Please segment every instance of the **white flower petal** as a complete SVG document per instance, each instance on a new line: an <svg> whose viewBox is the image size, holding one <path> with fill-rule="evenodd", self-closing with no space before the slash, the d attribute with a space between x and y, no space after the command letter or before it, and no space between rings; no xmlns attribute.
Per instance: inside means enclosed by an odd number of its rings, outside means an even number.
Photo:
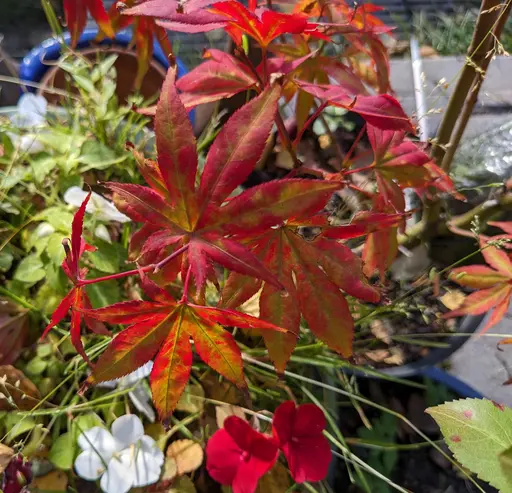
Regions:
<svg viewBox="0 0 512 493"><path fill-rule="evenodd" d="M18 111L22 113L35 113L42 116L45 116L47 112L48 103L46 99L41 95L37 95L32 93L24 93L18 101L17 106Z"/></svg>
<svg viewBox="0 0 512 493"><path fill-rule="evenodd" d="M107 228L104 224L100 224L95 228L94 235L98 238L99 238L108 243L112 243L112 240Z"/></svg>
<svg viewBox="0 0 512 493"><path fill-rule="evenodd" d="M103 459L108 462L114 453L122 449L123 448L108 431L100 427L96 426L82 433L78 438L78 444L84 451L91 451L97 454L100 454Z"/></svg>
<svg viewBox="0 0 512 493"><path fill-rule="evenodd" d="M115 206L97 193L93 192L90 200L86 208L86 212L97 215L100 220L124 222L129 222L130 218L118 211ZM64 201L69 204L78 207L81 205L88 193L80 188L75 186L69 188L64 195Z"/></svg>
<svg viewBox="0 0 512 493"><path fill-rule="evenodd" d="M153 462L159 466L163 465L165 458L163 453L158 446L155 440L151 437L147 435L144 435L141 440L140 443L141 450L146 454L151 456Z"/></svg>
<svg viewBox="0 0 512 493"><path fill-rule="evenodd" d="M27 93L22 95L18 102L16 113L10 117L10 120L13 125L19 128L27 128L43 124L45 123L45 118L47 110L47 101L43 96Z"/></svg>
<svg viewBox="0 0 512 493"><path fill-rule="evenodd" d="M136 453L135 460L133 464L134 476L134 486L138 487L150 485L158 481L160 478L163 460L163 453L155 446L155 447L160 453L162 457L161 463L158 457L155 461L155 453L147 453L144 448L140 447Z"/></svg>
<svg viewBox="0 0 512 493"><path fill-rule="evenodd" d="M88 193L84 191L78 186L73 186L68 189L64 194L64 200L67 204L79 207L88 194Z"/></svg>
<svg viewBox="0 0 512 493"><path fill-rule="evenodd" d="M144 378L150 375L153 367L153 361L150 361L145 364L133 372L121 378L123 386L127 387L133 385Z"/></svg>
<svg viewBox="0 0 512 493"><path fill-rule="evenodd" d="M111 426L112 434L119 443L123 444L123 448L129 447L130 445L134 444L143 437L144 431L142 423L138 417L134 415L123 415L115 420Z"/></svg>
<svg viewBox="0 0 512 493"><path fill-rule="evenodd" d="M106 493L126 493L130 490L134 483L134 473L133 469L130 465L130 458L123 452L120 453L119 458L114 458L109 462L107 471L103 475L101 479L100 484L102 491Z"/></svg>
<svg viewBox="0 0 512 493"><path fill-rule="evenodd" d="M155 413L151 404L151 399L147 391L142 385L138 385L135 389L128 394L135 408L146 416L150 422L155 422Z"/></svg>
<svg viewBox="0 0 512 493"><path fill-rule="evenodd" d="M91 450L87 450L78 455L75 461L74 465L76 473L81 477L85 479L93 481L98 479L105 471L105 465L97 453Z"/></svg>

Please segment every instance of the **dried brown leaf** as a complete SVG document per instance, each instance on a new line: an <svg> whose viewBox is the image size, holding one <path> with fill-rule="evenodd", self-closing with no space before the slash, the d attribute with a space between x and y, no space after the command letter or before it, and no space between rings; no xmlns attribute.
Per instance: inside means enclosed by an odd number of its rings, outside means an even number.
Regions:
<svg viewBox="0 0 512 493"><path fill-rule="evenodd" d="M40 398L40 394L36 386L25 376L23 372L10 365L0 366L0 393L2 397L0 399L0 411L9 411L17 408L21 410L30 410L36 405Z"/></svg>
<svg viewBox="0 0 512 493"><path fill-rule="evenodd" d="M182 440L177 440L171 443L167 449L166 456L174 459L176 463L177 475L181 476L186 473L194 471L200 467L203 461L204 454L201 446L197 443L189 439L184 439Z"/></svg>
<svg viewBox="0 0 512 493"><path fill-rule="evenodd" d="M14 450L9 447L2 444L0 444L0 474L2 474L9 463L11 459L14 455Z"/></svg>

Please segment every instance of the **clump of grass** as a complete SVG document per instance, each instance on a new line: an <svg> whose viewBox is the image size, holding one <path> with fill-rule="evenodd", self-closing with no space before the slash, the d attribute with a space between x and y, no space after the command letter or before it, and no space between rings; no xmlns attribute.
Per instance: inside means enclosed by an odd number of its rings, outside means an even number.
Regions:
<svg viewBox="0 0 512 493"><path fill-rule="evenodd" d="M426 12L418 12L413 15L412 24L412 31L417 37L421 45L431 46L441 55L458 55L466 53L471 41L476 20L478 16L478 11L473 9L460 9L454 14L439 14L434 17L429 16ZM512 17L507 23L502 34L501 41L504 49L509 53L512 49Z"/></svg>

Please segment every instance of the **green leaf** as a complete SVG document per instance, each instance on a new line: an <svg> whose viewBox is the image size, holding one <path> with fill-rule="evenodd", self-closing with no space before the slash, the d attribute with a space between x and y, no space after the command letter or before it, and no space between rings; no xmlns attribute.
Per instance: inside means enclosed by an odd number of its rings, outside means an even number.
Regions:
<svg viewBox="0 0 512 493"><path fill-rule="evenodd" d="M89 252L89 258L94 265L95 268L104 273L117 273L120 269L120 264L122 261L127 259L127 252L120 244L111 244L105 241L98 239L96 239L94 243L97 248L97 250L93 252Z"/></svg>
<svg viewBox="0 0 512 493"><path fill-rule="evenodd" d="M77 448L76 443L73 439L73 433L67 432L58 437L54 442L50 450L48 458L56 467L62 470L69 470L72 468Z"/></svg>
<svg viewBox="0 0 512 493"><path fill-rule="evenodd" d="M33 176L36 183L41 183L50 173L56 166L57 162L55 158L46 154L40 154L30 160L32 171Z"/></svg>
<svg viewBox="0 0 512 493"><path fill-rule="evenodd" d="M189 476L183 475L185 476L181 476L174 481L173 480L172 487L168 491L168 493L196 493L195 485Z"/></svg>
<svg viewBox="0 0 512 493"><path fill-rule="evenodd" d="M505 471L501 463L503 459L510 459L506 453L500 461L500 454L504 454L512 445L512 409L499 406L491 401L484 399L462 399L429 408L425 411L434 418L440 427L446 442L455 457L461 464L477 474L479 478L489 483L503 492L512 492L512 483L509 471Z"/></svg>
<svg viewBox="0 0 512 493"><path fill-rule="evenodd" d="M25 373L30 376L37 376L42 374L46 368L48 364L48 362L44 360L40 357L36 356L28 362L25 368Z"/></svg>
<svg viewBox="0 0 512 493"><path fill-rule="evenodd" d="M73 219L73 214L62 207L54 206L46 209L40 213L36 216L35 220L42 221L46 221L52 225L56 230L61 231L65 233L71 233L71 226Z"/></svg>
<svg viewBox="0 0 512 493"><path fill-rule="evenodd" d="M6 442L9 443L17 437L33 429L37 425L36 421L33 417L17 415L13 413L8 413L5 417L5 427L8 431L8 434L6 438Z"/></svg>
<svg viewBox="0 0 512 493"><path fill-rule="evenodd" d="M52 149L62 154L78 149L85 139L85 137L70 133L69 130L60 128L38 134L38 140L49 149Z"/></svg>
<svg viewBox="0 0 512 493"><path fill-rule="evenodd" d="M100 417L94 412L89 413L77 416L72 422L71 431L73 435L73 440L75 444L78 439L79 435L95 426L104 426L104 424Z"/></svg>
<svg viewBox="0 0 512 493"><path fill-rule="evenodd" d="M64 259L65 255L64 249L62 245L62 241L65 236L61 233L53 233L49 238L47 246L46 251L51 262L56 266L60 267Z"/></svg>
<svg viewBox="0 0 512 493"><path fill-rule="evenodd" d="M23 283L32 285L36 283L44 278L46 274L44 269L44 265L39 257L35 255L29 255L22 260L18 266L16 270L14 275L14 279Z"/></svg>
<svg viewBox="0 0 512 493"><path fill-rule="evenodd" d="M12 254L4 249L0 251L0 272L6 272L11 268L12 264L14 258Z"/></svg>
<svg viewBox="0 0 512 493"><path fill-rule="evenodd" d="M89 295L93 308L99 308L116 303L120 297L120 290L116 281L107 281L87 286L87 294ZM93 272L90 277L96 277Z"/></svg>
<svg viewBox="0 0 512 493"><path fill-rule="evenodd" d="M53 349L53 345L50 343L47 343L43 344L39 344L36 349L36 353L39 358L46 358L52 355Z"/></svg>
<svg viewBox="0 0 512 493"><path fill-rule="evenodd" d="M101 170L109 167L114 164L118 164L126 159L126 156L119 156L112 150L100 142L89 140L84 143L81 150L81 154L78 159L81 164L85 166L81 167L81 172L91 169L97 169Z"/></svg>
<svg viewBox="0 0 512 493"><path fill-rule="evenodd" d="M499 458L501 467L504 475L509 483L512 484L512 447L505 451L500 454Z"/></svg>

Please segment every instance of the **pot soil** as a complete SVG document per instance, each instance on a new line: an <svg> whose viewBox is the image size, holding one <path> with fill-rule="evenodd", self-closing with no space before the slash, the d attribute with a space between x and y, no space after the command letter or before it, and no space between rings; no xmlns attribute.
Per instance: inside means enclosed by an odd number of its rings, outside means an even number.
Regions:
<svg viewBox="0 0 512 493"><path fill-rule="evenodd" d="M424 443L417 433L400 420L389 414L380 412L371 407L363 406L363 411L372 425L371 431L363 425L360 414L350 405L340 411L339 427L353 451L367 463L397 484L414 493L469 493L479 491L473 483L440 452L430 445ZM420 384L424 388L419 388L388 381L371 379L360 379L358 383L360 393L374 402L403 415L432 440L439 444L443 451L450 454L443 441L438 427L432 418L424 412L427 407L460 398L475 397L476 393L470 389L468 394L462 383L441 371L437 371L430 374L437 378L441 375L441 381L423 377L417 377L410 381L416 385ZM344 464L339 462L333 468L331 482L334 491L357 493L365 491L360 485L351 484ZM366 475L372 493L390 493L394 490L382 480ZM486 483L476 480L485 492L493 493L497 491ZM451 385L453 380L459 383L455 389Z"/></svg>
<svg viewBox="0 0 512 493"><path fill-rule="evenodd" d="M114 65L117 72L117 86L116 93L121 103L126 102L129 95L133 94L133 89L137 71L137 60L136 53L131 50L115 46L99 46L78 50L78 53L92 61L95 61L100 56L104 58L109 55L117 55L117 59ZM67 74L57 66L52 66L45 74L41 81L42 88L39 92L52 104L58 104L64 97L49 92L44 89L46 87L59 89L69 91L70 85L67 80ZM152 60L148 71L143 81L139 92L147 99L152 98L160 92L166 73L165 69L158 63Z"/></svg>
<svg viewBox="0 0 512 493"><path fill-rule="evenodd" d="M383 315L369 317L368 322L361 322L355 344L355 362L360 365L370 365L386 373L402 377L415 375L424 369L443 361L464 344L470 335L479 329L485 315L445 319L442 315L457 308L467 294L458 286L452 283L446 283L438 288L439 292L434 293L433 286L416 289L415 293L407 296L403 302L395 302L387 308L385 304L380 307ZM390 281L383 291L383 299L398 300L417 287L413 283Z"/></svg>

